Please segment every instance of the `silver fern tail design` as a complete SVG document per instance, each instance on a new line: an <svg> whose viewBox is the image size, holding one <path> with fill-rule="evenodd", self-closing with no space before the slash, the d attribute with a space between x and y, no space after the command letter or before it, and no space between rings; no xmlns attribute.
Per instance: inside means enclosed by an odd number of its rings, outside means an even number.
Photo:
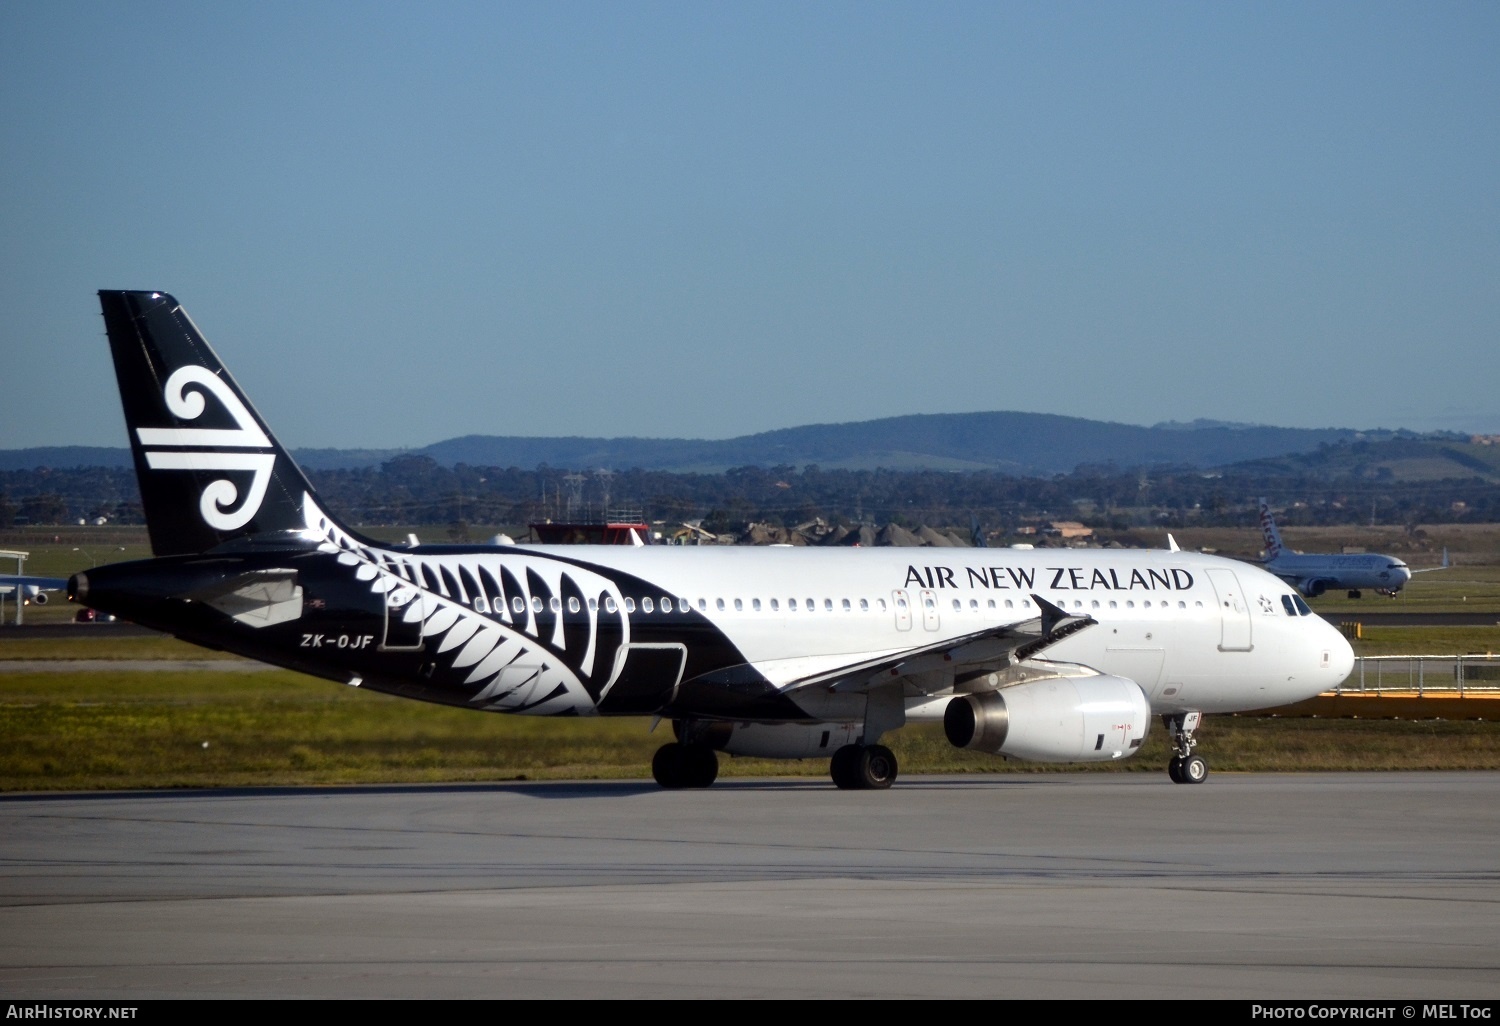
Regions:
<svg viewBox="0 0 1500 1026"><path fill-rule="evenodd" d="M319 537L318 550L332 554L380 599L388 615L383 649L421 652L432 657L428 679L471 691L467 702L485 710L552 715L596 715L619 676L618 654L630 644L630 625L621 588L603 575L549 559L497 551L492 556L407 554L372 546L346 532L308 496L303 503L309 532Z"/></svg>

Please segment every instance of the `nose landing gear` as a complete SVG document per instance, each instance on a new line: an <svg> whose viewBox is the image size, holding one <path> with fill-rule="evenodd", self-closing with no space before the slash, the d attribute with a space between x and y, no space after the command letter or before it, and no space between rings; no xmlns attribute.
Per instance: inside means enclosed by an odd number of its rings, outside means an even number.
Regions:
<svg viewBox="0 0 1500 1026"><path fill-rule="evenodd" d="M1191 752L1196 744L1193 734L1201 722L1202 716L1198 711L1178 714L1167 714L1163 716L1164 725L1170 733L1174 754L1168 765L1169 778L1175 783L1186 784L1196 784L1204 782L1208 774L1207 760Z"/></svg>

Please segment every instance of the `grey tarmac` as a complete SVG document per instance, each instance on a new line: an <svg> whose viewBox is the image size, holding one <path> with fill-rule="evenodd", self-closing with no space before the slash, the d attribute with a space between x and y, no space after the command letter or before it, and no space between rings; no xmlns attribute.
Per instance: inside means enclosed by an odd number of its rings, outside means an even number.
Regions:
<svg viewBox="0 0 1500 1026"><path fill-rule="evenodd" d="M11 998L310 997L851 998L952 997L1476 1000L1500 998L1500 773L1216 774L1203 786L1172 785L1163 773L909 777L887 792L840 792L823 780L726 780L705 791L663 791L646 782L547 783L0 796L0 996Z"/></svg>

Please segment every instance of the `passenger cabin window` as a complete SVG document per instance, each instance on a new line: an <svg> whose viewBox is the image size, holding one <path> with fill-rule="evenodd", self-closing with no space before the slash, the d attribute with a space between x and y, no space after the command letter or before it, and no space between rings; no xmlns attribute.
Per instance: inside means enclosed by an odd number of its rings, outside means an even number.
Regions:
<svg viewBox="0 0 1500 1026"><path fill-rule="evenodd" d="M569 613L578 613L581 607L579 601L576 597L569 597L567 605Z"/></svg>
<svg viewBox="0 0 1500 1026"><path fill-rule="evenodd" d="M758 598L754 598L752 601L752 607L753 611L757 612L761 611L761 600Z"/></svg>
<svg viewBox="0 0 1500 1026"><path fill-rule="evenodd" d="M525 612L525 604L523 598L519 596L515 596L512 600L512 606L513 610L517 615Z"/></svg>
<svg viewBox="0 0 1500 1026"><path fill-rule="evenodd" d="M777 598L773 598L769 600L770 610L773 611L779 611L779 604Z"/></svg>
<svg viewBox="0 0 1500 1026"><path fill-rule="evenodd" d="M636 606L633 598L628 596L624 598L624 606L627 613L634 613L636 609Z"/></svg>
<svg viewBox="0 0 1500 1026"><path fill-rule="evenodd" d="M483 613L489 613L489 605L487 600L483 595L475 596L473 602L473 606L476 611Z"/></svg>
<svg viewBox="0 0 1500 1026"><path fill-rule="evenodd" d="M558 597L554 597L549 600L549 605L552 612L560 612L562 607L561 601Z"/></svg>
<svg viewBox="0 0 1500 1026"><path fill-rule="evenodd" d="M735 611L739 612L743 610L743 601L739 598L734 598L734 607ZM758 608L758 601L757 603L757 610Z"/></svg>
<svg viewBox="0 0 1500 1026"><path fill-rule="evenodd" d="M617 606L613 596L606 596L604 604L607 612L611 614L617 612Z"/></svg>
<svg viewBox="0 0 1500 1026"><path fill-rule="evenodd" d="M725 600L719 597L716 601L716 609L721 612L725 610L726 606ZM738 600L736 600L736 604L738 607Z"/></svg>
<svg viewBox="0 0 1500 1026"><path fill-rule="evenodd" d="M861 598L859 601L859 607L862 612L865 612L869 610L869 603L867 599Z"/></svg>
<svg viewBox="0 0 1500 1026"><path fill-rule="evenodd" d="M790 598L788 601L788 609L794 612L798 610L798 604L796 598Z"/></svg>
<svg viewBox="0 0 1500 1026"><path fill-rule="evenodd" d="M590 612L597 612L598 606L597 598L592 597L588 599L588 608Z"/></svg>
<svg viewBox="0 0 1500 1026"><path fill-rule="evenodd" d="M851 604L850 600L847 597L842 600L842 609L846 612L852 611Z"/></svg>
<svg viewBox="0 0 1500 1026"><path fill-rule="evenodd" d="M643 597L641 604L642 611L648 614L654 612L654 603L652 598L648 597Z"/></svg>

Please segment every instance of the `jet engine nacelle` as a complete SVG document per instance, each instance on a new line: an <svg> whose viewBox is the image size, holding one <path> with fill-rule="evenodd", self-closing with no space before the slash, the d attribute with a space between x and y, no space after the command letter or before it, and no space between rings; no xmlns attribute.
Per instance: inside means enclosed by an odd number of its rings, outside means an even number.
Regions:
<svg viewBox="0 0 1500 1026"><path fill-rule="evenodd" d="M1327 582L1319 579L1306 580L1302 582L1299 590L1307 597L1318 597L1325 593L1327 589Z"/></svg>
<svg viewBox="0 0 1500 1026"><path fill-rule="evenodd" d="M1139 685L1129 679L1111 675L1045 678L998 690L957 696L945 707L944 732L954 746L1035 761L1108 761L1134 754L1146 737L1151 719L1149 702Z"/></svg>
<svg viewBox="0 0 1500 1026"><path fill-rule="evenodd" d="M47 592L35 586L27 586L22 590L26 600L31 604L44 605L48 603L49 599Z"/></svg>
<svg viewBox="0 0 1500 1026"><path fill-rule="evenodd" d="M735 756L781 759L827 758L844 745L858 743L863 732L862 723L773 724L742 723L718 723L700 729L699 735L713 747Z"/></svg>

